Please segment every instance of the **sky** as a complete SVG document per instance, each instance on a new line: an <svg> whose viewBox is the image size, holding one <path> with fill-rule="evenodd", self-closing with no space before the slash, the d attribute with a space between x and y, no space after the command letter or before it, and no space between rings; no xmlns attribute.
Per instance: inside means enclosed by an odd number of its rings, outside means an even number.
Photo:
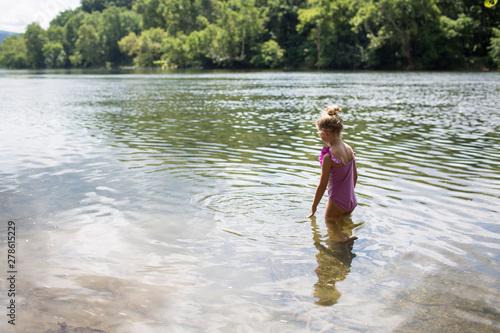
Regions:
<svg viewBox="0 0 500 333"><path fill-rule="evenodd" d="M38 22L44 29L47 29L51 20L57 16L62 11L69 9L74 9L80 6L80 0L0 0L0 30L20 33L25 32L26 26L34 22Z"/></svg>

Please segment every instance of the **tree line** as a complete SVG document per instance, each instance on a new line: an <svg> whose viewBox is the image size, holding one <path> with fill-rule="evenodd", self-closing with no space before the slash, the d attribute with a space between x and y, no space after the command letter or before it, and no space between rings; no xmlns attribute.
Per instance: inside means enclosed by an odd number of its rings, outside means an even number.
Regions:
<svg viewBox="0 0 500 333"><path fill-rule="evenodd" d="M81 0L81 6L74 10L63 11L54 18L46 30L36 23L30 24L21 36L11 35L0 46L0 66L8 68L75 68L128 66L174 68L310 68L337 69L431 69L500 68L500 6L486 7L484 0Z"/></svg>

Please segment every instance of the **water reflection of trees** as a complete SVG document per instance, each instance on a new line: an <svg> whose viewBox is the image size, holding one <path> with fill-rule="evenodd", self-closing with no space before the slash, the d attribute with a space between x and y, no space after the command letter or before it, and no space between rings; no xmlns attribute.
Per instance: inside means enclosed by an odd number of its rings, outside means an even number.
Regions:
<svg viewBox="0 0 500 333"><path fill-rule="evenodd" d="M314 286L313 296L319 299L314 303L323 306L331 306L337 303L341 295L335 285L336 282L344 280L350 272L352 259L357 256L352 252L354 240L346 242L344 241L352 236L352 230L357 226L352 222L351 217L334 221L327 221L328 231L323 245L322 241L322 237L314 217L311 220L314 244L319 252L316 256L318 265L315 271L318 277L318 281Z"/></svg>

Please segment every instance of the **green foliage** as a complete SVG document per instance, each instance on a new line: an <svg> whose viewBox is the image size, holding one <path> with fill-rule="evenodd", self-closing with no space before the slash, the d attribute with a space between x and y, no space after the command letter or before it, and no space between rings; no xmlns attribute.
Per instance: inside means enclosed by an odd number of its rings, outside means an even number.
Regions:
<svg viewBox="0 0 500 333"><path fill-rule="evenodd" d="M165 27L166 23L164 19L162 14L163 10L161 5L161 0L137 0L134 5L134 11L141 15L143 19L143 28L146 30L152 28L161 27Z"/></svg>
<svg viewBox="0 0 500 333"><path fill-rule="evenodd" d="M91 23L85 23L79 28L78 33L78 39L75 44L77 52L75 53L75 57L71 58L72 59L72 64L75 65L83 64L84 67L104 65L103 51L101 41L96 29Z"/></svg>
<svg viewBox="0 0 500 333"><path fill-rule="evenodd" d="M246 0L242 1L236 1L218 2L218 15L213 17L213 22L203 16L197 16L191 27L197 26L199 30L194 30L187 34L172 30L175 34L169 36L164 42L162 59L171 64L182 67L197 66L215 66L230 67L236 64L250 64L249 58L265 31L265 8L255 7L255 0ZM207 8L199 5L198 8Z"/></svg>
<svg viewBox="0 0 500 333"><path fill-rule="evenodd" d="M64 28L60 26L56 25L53 25L49 27L47 31L47 37L50 42L58 42L62 43L64 39Z"/></svg>
<svg viewBox="0 0 500 333"><path fill-rule="evenodd" d="M284 51L275 40L270 40L258 46L258 54L253 57L251 62L256 65L262 67L267 67L274 68L279 66L283 63L284 59Z"/></svg>
<svg viewBox="0 0 500 333"><path fill-rule="evenodd" d="M50 23L50 27L56 26L63 27L67 24L70 19L78 12L82 9L79 8L78 9L72 10L66 10L59 13Z"/></svg>
<svg viewBox="0 0 500 333"><path fill-rule="evenodd" d="M309 47L306 36L308 32L303 30L299 31L296 26L299 24L298 14L299 10L306 8L307 4L307 0L268 0L266 4L267 8L267 17L266 28L267 30L266 39L274 39L284 51L284 58L283 63L289 66L296 67L300 67L305 65L304 60L304 50Z"/></svg>
<svg viewBox="0 0 500 333"><path fill-rule="evenodd" d="M499 69L500 67L500 26L499 29L495 28L493 30L493 37L491 38L491 42L489 48L489 55L497 66Z"/></svg>
<svg viewBox="0 0 500 333"><path fill-rule="evenodd" d="M461 13L456 20L445 16L440 16L438 21L423 27L418 46L418 56L423 67L428 68L442 68L446 69L451 68L467 67L467 57L470 56L470 52L473 48L472 32L477 26L477 22Z"/></svg>
<svg viewBox="0 0 500 333"><path fill-rule="evenodd" d="M78 33L79 29L83 22L83 21L88 14L81 11L76 11L73 16L68 19L64 27L64 37L63 46L65 51L68 56L74 55L76 52L76 42L78 39Z"/></svg>
<svg viewBox="0 0 500 333"><path fill-rule="evenodd" d="M101 11L105 9L106 8L105 4L106 0L81 0L82 9L86 12L91 13L95 11Z"/></svg>
<svg viewBox="0 0 500 333"><path fill-rule="evenodd" d="M271 68L310 67L336 69L369 68L412 69L442 69L499 66L499 35L500 11L496 8L486 8L481 1L472 0L190 0L81 0L81 7L74 10L65 10L55 17L46 31L33 22L22 36L5 40L0 49L0 65L11 68L91 67L128 65L132 60L139 67L264 67Z"/></svg>
<svg viewBox="0 0 500 333"><path fill-rule="evenodd" d="M135 0L81 0L82 9L86 12L90 13L95 12L101 12L107 8L114 7L124 7L128 9L131 9Z"/></svg>
<svg viewBox="0 0 500 333"><path fill-rule="evenodd" d="M0 44L0 66L7 68L24 68L28 67L27 50L25 43L25 39L23 37L15 35L11 35L3 40L2 44Z"/></svg>
<svg viewBox="0 0 500 333"><path fill-rule="evenodd" d="M175 67L172 65L167 64L174 64L179 67L185 67L189 66L190 62L189 55L189 47L187 43L188 36L184 35L179 35L176 37L169 37L164 41L163 46L163 53L162 60L164 60L163 67Z"/></svg>
<svg viewBox="0 0 500 333"><path fill-rule="evenodd" d="M189 33L195 30L197 13L196 2L189 0L162 0L160 7L162 11L161 13L164 20L167 23L165 27L168 34L174 36L180 33Z"/></svg>
<svg viewBox="0 0 500 333"><path fill-rule="evenodd" d="M123 61L124 57L120 50L118 43L124 37L131 33L138 33L141 31L142 21L141 17L137 14L123 8L109 7L102 12L102 17L98 29L98 34L100 38L105 59L105 61L112 63L119 63Z"/></svg>
<svg viewBox="0 0 500 333"><path fill-rule="evenodd" d="M130 34L125 37L122 38L118 43L121 52L127 56L130 57L136 56L139 50L139 41L137 35L133 32L130 33Z"/></svg>
<svg viewBox="0 0 500 333"><path fill-rule="evenodd" d="M63 67L66 61L66 56L62 44L58 42L49 41L43 46L42 50L44 55L46 67L52 68Z"/></svg>
<svg viewBox="0 0 500 333"><path fill-rule="evenodd" d="M129 58L135 56L134 61L138 67L155 67L155 62L161 59L162 53L162 44L167 36L166 32L160 28L152 28L142 32L142 33L138 38L134 31L120 40L118 44L122 53L126 54Z"/></svg>
<svg viewBox="0 0 500 333"><path fill-rule="evenodd" d="M408 69L413 69L417 67L416 54L418 51L419 40L427 35L427 32L435 33L434 26L439 20L439 9L436 4L436 0L383 0L376 2L372 0L369 5L364 6L357 14L353 21L358 27L362 24L370 27L373 32L367 34L370 40L370 44L368 48L370 60L373 64L377 64L383 67L392 67L390 63L405 65ZM394 55L391 57L384 57L388 51Z"/></svg>
<svg viewBox="0 0 500 333"><path fill-rule="evenodd" d="M320 66L321 56L321 40L322 42L321 30L324 20L322 13L322 9L317 0L308 0L308 8L298 10L298 21L297 30L301 33L307 35L308 46L304 50L304 55L306 63L310 66Z"/></svg>
<svg viewBox="0 0 500 333"><path fill-rule="evenodd" d="M45 64L45 60L43 51L43 47L47 40L46 34L45 30L42 29L38 23L33 23L28 25L27 29L23 36L25 40L26 47L26 51L28 66L34 68L43 68Z"/></svg>
<svg viewBox="0 0 500 333"><path fill-rule="evenodd" d="M358 3L353 1L343 0L324 1L322 0L309 0L307 8L298 10L298 17L299 23L296 28L301 32L307 35L308 45L304 54L306 62L311 66L333 68L354 68L360 66L362 55L362 49L359 43L357 32L352 29L352 20L359 9Z"/></svg>
<svg viewBox="0 0 500 333"><path fill-rule="evenodd" d="M260 39L265 30L266 14L265 8L255 6L255 0L231 0L227 2L220 2L220 15L217 19L215 26L212 26L210 32L211 37L210 56L214 61L227 63L242 62L246 61L248 50L260 42Z"/></svg>

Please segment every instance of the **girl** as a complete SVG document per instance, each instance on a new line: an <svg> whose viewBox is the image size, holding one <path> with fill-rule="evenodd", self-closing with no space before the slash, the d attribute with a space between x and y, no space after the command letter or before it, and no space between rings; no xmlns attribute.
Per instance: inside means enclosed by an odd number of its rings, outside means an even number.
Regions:
<svg viewBox="0 0 500 333"><path fill-rule="evenodd" d="M342 141L343 122L341 118L338 114L341 110L339 106L334 105L328 107L324 110L322 115L316 122L317 129L320 137L327 147L324 147L320 155L321 171L320 181L316 191L309 218L315 214L318 205L327 187L329 199L326 207L325 216L326 220L335 219L351 213L357 205L357 201L354 190L357 180L357 172L353 149Z"/></svg>

